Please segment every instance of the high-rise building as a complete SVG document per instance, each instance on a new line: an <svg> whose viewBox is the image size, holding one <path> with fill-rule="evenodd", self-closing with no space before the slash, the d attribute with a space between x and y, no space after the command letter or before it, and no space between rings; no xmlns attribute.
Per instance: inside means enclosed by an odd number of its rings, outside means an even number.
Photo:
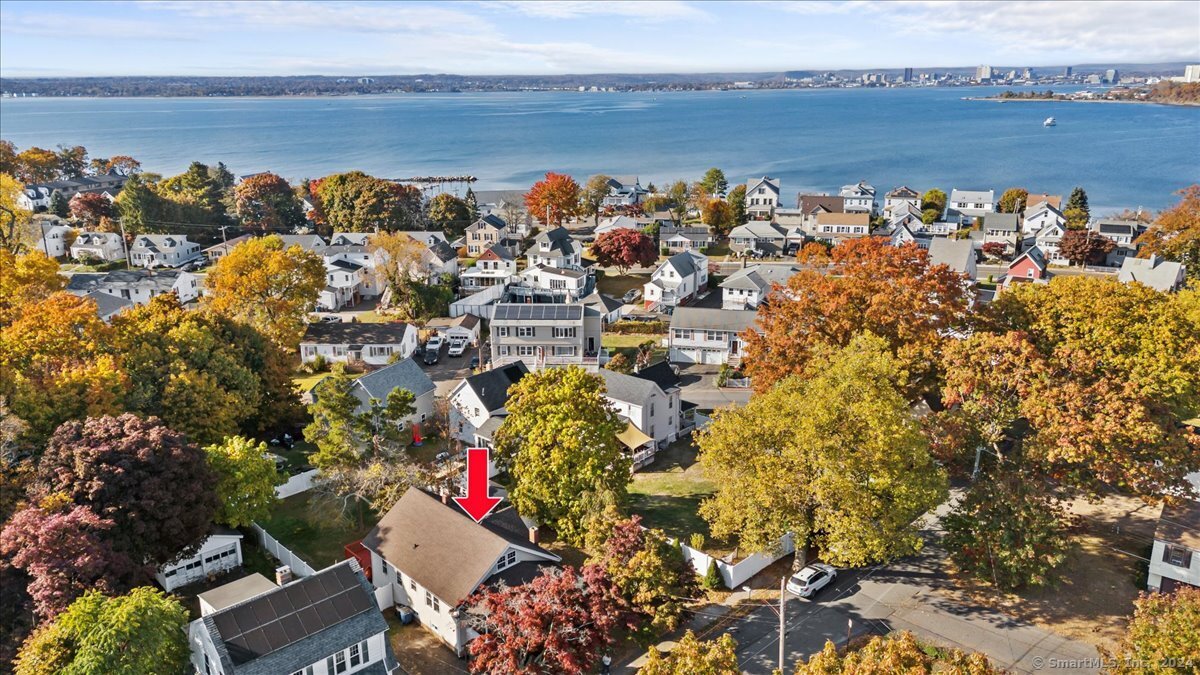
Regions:
<svg viewBox="0 0 1200 675"><path fill-rule="evenodd" d="M980 82L989 81L993 78L993 71L992 66L982 65L977 67L975 80Z"/></svg>
<svg viewBox="0 0 1200 675"><path fill-rule="evenodd" d="M902 81L907 83L913 81L913 68L909 67L904 68Z"/></svg>
<svg viewBox="0 0 1200 675"><path fill-rule="evenodd" d="M1188 83L1193 83L1200 82L1200 65L1189 65L1185 67L1185 72L1183 78L1183 82Z"/></svg>
<svg viewBox="0 0 1200 675"><path fill-rule="evenodd" d="M1119 82L1119 71L1116 69L1108 69L1105 73L1104 79L1106 83L1115 84Z"/></svg>
<svg viewBox="0 0 1200 675"><path fill-rule="evenodd" d="M1070 66L1066 66L1064 69L1064 76L1067 77L1071 77L1073 73L1073 68Z"/></svg>
<svg viewBox="0 0 1200 675"><path fill-rule="evenodd" d="M1022 75L1024 79L1029 80L1033 79L1034 75L1032 69L1026 66L1023 70Z"/></svg>

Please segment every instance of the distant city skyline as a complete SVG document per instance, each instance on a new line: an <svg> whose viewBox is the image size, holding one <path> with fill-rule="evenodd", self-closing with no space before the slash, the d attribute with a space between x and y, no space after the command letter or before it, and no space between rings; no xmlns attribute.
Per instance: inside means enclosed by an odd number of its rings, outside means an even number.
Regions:
<svg viewBox="0 0 1200 675"><path fill-rule="evenodd" d="M152 75L345 75L447 73L470 75L537 75L615 73L678 73L972 67L977 65L1050 67L1089 63L1200 62L1200 2L1183 1L1123 3L1085 2L769 2L725 3L691 2L527 2L515 0L503 2L65 2L4 2L0 9L0 76L13 77Z"/></svg>

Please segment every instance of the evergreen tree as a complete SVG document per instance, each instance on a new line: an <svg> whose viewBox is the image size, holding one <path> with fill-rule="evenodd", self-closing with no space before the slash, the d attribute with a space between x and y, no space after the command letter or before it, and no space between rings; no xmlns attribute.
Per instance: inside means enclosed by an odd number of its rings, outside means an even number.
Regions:
<svg viewBox="0 0 1200 675"><path fill-rule="evenodd" d="M1078 186L1072 190L1066 206L1066 210L1075 209L1082 211L1086 218L1090 218L1090 210L1086 191L1082 187Z"/></svg>
<svg viewBox="0 0 1200 675"><path fill-rule="evenodd" d="M57 189L52 193L49 206L49 212L61 218L67 218L69 215L69 203Z"/></svg>
<svg viewBox="0 0 1200 675"><path fill-rule="evenodd" d="M466 204L470 217L471 222L478 220L480 216L480 212L478 206L477 198L472 189L468 186L464 200Z"/></svg>

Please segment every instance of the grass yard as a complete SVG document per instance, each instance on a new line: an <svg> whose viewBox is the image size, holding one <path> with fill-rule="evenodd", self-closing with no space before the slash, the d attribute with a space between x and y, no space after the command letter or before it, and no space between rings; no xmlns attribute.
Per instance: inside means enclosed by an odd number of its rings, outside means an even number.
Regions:
<svg viewBox="0 0 1200 675"><path fill-rule="evenodd" d="M322 372L310 375L298 375L292 379L295 386L301 393L305 393L309 391L318 384L321 380L330 375L330 372ZM353 380L367 373L348 373L348 376Z"/></svg>
<svg viewBox="0 0 1200 675"><path fill-rule="evenodd" d="M649 280L649 275L639 274L616 275L606 271L598 271L596 284L598 290L602 293L618 299L622 298L629 290L636 289L640 290Z"/></svg>
<svg viewBox="0 0 1200 675"><path fill-rule="evenodd" d="M670 536L680 538L686 543L695 532L705 536L704 551L721 556L733 550L723 542L713 540L707 523L699 515L699 503L715 492L715 485L704 477L696 460L696 451L688 436L659 451L654 463L634 473L629 489L631 512L641 515L647 526L661 529Z"/></svg>
<svg viewBox="0 0 1200 675"><path fill-rule="evenodd" d="M376 524L377 517L366 504L359 503L352 506L347 514L336 513L333 508L313 508L310 502L311 491L280 500L269 519L259 523L268 533L289 549L307 561L315 569L320 569L345 559L344 546L359 540Z"/></svg>
<svg viewBox="0 0 1200 675"><path fill-rule="evenodd" d="M602 338L602 347L614 350L621 349L631 349L635 350L642 343L648 341L653 341L658 345L664 336L660 334L627 334L605 333Z"/></svg>

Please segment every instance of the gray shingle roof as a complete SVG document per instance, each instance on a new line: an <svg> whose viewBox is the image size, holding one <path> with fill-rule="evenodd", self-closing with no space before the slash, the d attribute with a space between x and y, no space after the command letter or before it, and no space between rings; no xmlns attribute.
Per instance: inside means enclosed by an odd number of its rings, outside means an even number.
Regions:
<svg viewBox="0 0 1200 675"><path fill-rule="evenodd" d="M994 190L982 191L974 191L953 189L951 195L950 202L956 202L979 203L990 203L994 201Z"/></svg>
<svg viewBox="0 0 1200 675"><path fill-rule="evenodd" d="M674 367L668 361L661 361L656 364L632 373L633 377L649 380L653 382L661 389L665 392L670 389L678 387L680 382L680 378Z"/></svg>
<svg viewBox="0 0 1200 675"><path fill-rule="evenodd" d="M653 381L628 375L602 368L597 372L606 383L607 396L616 400L637 404L641 404L651 397L658 387Z"/></svg>
<svg viewBox="0 0 1200 675"><path fill-rule="evenodd" d="M395 389L402 389L411 392L415 398L434 390L436 386L414 359L410 357L372 372L354 381L354 394L362 402L364 410L371 397L386 402L387 396Z"/></svg>
<svg viewBox="0 0 1200 675"><path fill-rule="evenodd" d="M931 242L929 248L929 260L931 265L945 264L955 271L967 273L969 262L975 258L975 252L973 242L966 240L953 240L943 237L935 237Z"/></svg>
<svg viewBox="0 0 1200 675"><path fill-rule="evenodd" d="M723 288L765 291L770 289L772 283L786 284L789 279L798 272L798 268L788 266L766 265L755 265L741 269L727 277L719 286Z"/></svg>
<svg viewBox="0 0 1200 675"><path fill-rule="evenodd" d="M1169 291L1175 288L1184 268L1181 263L1163 260L1159 258L1145 259L1126 257L1118 274L1118 280L1125 283L1136 281L1160 291Z"/></svg>
<svg viewBox="0 0 1200 675"><path fill-rule="evenodd" d="M984 216L983 230L994 230L1008 232L1015 232L1018 228L1018 216L1014 213L989 213Z"/></svg>
<svg viewBox="0 0 1200 675"><path fill-rule="evenodd" d="M335 322L337 323L317 323L308 325L301 343L326 344L399 344L403 340L409 325L403 322L367 323Z"/></svg>
<svg viewBox="0 0 1200 675"><path fill-rule="evenodd" d="M684 277L693 276L696 272L696 268L695 264L696 260L690 252L683 252L674 255L667 259L664 263L673 267L680 276Z"/></svg>
<svg viewBox="0 0 1200 675"><path fill-rule="evenodd" d="M529 371L522 361L518 361L503 367L490 370L465 378L464 382L476 395L481 401L488 412L499 410L505 406L509 397L508 393L511 387L522 379Z"/></svg>
<svg viewBox="0 0 1200 675"><path fill-rule="evenodd" d="M94 301L97 306L97 314L102 318L106 318L125 309L133 304L130 300L122 298L100 291L95 290L86 294L85 297Z"/></svg>
<svg viewBox="0 0 1200 675"><path fill-rule="evenodd" d="M756 325L757 312L741 310L729 310L691 307L677 307L672 316L671 329L692 329L713 330L741 332Z"/></svg>

